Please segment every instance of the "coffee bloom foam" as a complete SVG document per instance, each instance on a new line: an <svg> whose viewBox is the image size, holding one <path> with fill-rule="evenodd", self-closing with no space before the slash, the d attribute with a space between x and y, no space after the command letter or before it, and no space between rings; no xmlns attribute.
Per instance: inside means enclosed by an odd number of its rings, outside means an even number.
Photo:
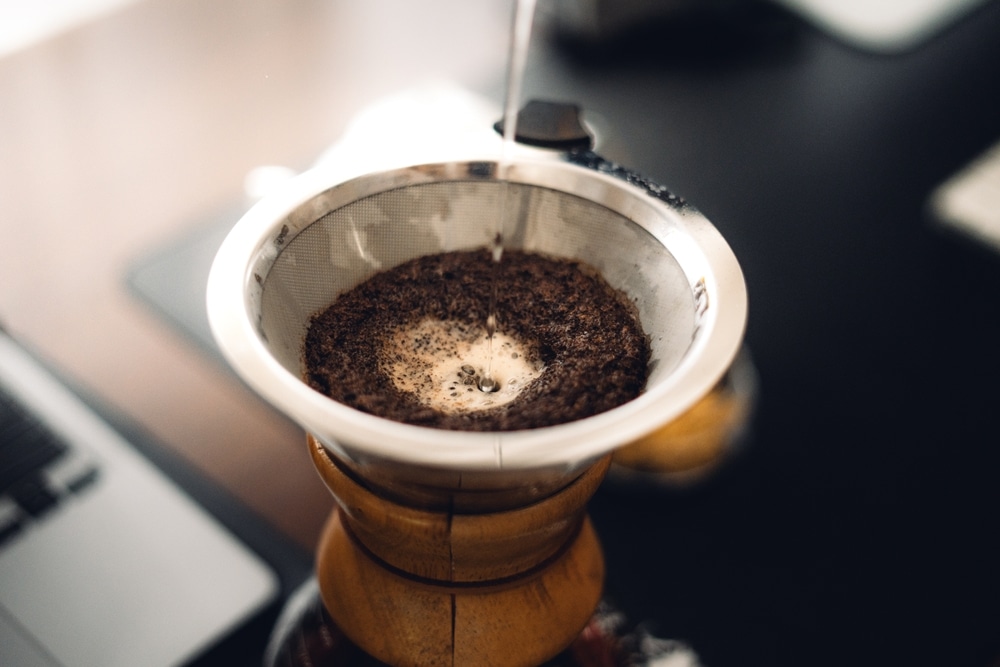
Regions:
<svg viewBox="0 0 1000 667"><path fill-rule="evenodd" d="M544 368L532 345L497 331L493 336L491 377L500 384L498 391L488 392L479 389L479 383L490 363L491 343L484 329L459 322L424 319L393 331L387 338L380 357L380 367L391 379L397 389L412 394L423 404L449 414L478 411L497 407L513 401L523 389L541 374Z"/></svg>

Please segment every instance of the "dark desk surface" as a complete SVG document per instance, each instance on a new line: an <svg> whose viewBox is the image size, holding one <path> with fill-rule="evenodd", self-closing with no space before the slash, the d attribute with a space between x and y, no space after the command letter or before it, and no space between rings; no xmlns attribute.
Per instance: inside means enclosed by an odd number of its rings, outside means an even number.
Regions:
<svg viewBox="0 0 1000 667"><path fill-rule="evenodd" d="M886 57L853 50L786 16L754 16L739 27L657 26L618 43L584 48L549 38L536 43L527 84L529 95L578 101L612 132L605 153L660 181L698 206L726 235L744 266L750 293L749 347L760 374L760 400L750 443L719 475L689 491L636 494L606 487L591 504L609 560L608 594L636 621L648 620L659 635L687 640L707 665L852 664L989 665L1000 656L1000 558L995 547L1000 499L996 377L1000 377L1000 258L947 237L928 225L924 206L932 189L1000 135L1000 5L996 0L911 52ZM243 174L260 163L304 165L330 143L363 105L424 75L440 75L499 99L508 13L504 3L422 2L385 14L383 4L150 0L0 62L0 225L5 243L0 268L0 314L10 329L305 546L311 546L331 503L308 462L300 431L266 408L200 347L127 290L124 277L137 260L182 236L219 224L212 214L238 203Z"/></svg>

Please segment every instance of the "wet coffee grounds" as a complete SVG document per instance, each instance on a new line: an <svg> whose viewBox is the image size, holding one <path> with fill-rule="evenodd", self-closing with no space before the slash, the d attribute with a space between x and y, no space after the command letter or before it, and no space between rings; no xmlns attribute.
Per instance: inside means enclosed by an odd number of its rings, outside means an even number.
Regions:
<svg viewBox="0 0 1000 667"><path fill-rule="evenodd" d="M498 265L493 263L486 249L423 256L378 274L338 297L332 305L312 318L304 344L305 380L311 387L350 407L398 422L450 430L505 431L537 428L573 421L607 411L637 397L646 383L650 354L648 338L642 330L635 307L624 294L611 288L594 269L580 262L507 249ZM465 412L444 412L420 402L412 392L399 390L385 371L387 342L394 334L427 319L463 323L484 333L493 279L497 285L497 330L525 344L545 367L539 376L522 388L515 399L499 407Z"/></svg>

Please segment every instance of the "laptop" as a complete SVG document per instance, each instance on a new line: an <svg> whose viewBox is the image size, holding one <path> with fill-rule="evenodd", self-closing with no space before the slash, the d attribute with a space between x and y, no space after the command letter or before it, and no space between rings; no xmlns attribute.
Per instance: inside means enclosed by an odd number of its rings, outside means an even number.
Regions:
<svg viewBox="0 0 1000 667"><path fill-rule="evenodd" d="M275 606L283 588L276 570L206 510L5 332L0 328L0 665L29 667L171 665L188 664L269 608Z"/></svg>

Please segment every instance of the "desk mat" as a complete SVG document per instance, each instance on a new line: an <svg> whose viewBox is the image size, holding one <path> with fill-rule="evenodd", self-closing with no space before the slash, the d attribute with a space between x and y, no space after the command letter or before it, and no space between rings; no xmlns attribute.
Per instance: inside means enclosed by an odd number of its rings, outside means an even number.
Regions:
<svg viewBox="0 0 1000 667"><path fill-rule="evenodd" d="M224 360L212 336L205 306L208 275L216 253L226 236L245 211L245 207L235 204L221 208L210 214L174 240L138 259L126 274L126 284L132 293L174 327L184 333L208 355L224 365Z"/></svg>

